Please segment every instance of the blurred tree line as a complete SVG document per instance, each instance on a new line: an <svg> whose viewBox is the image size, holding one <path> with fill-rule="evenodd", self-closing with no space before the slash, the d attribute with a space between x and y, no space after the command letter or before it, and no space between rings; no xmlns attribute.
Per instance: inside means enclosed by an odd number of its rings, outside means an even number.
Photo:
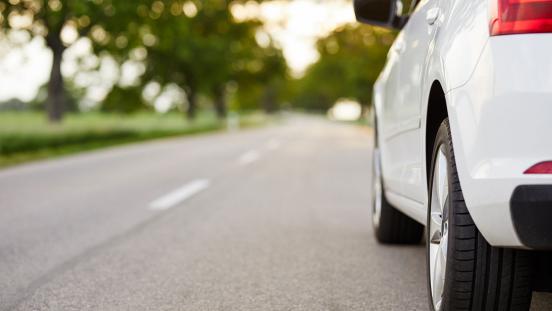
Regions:
<svg viewBox="0 0 552 311"><path fill-rule="evenodd" d="M32 37L42 37L52 54L52 64L49 82L32 105L46 110L50 120L56 122L61 120L65 111L76 111L78 99L86 93L72 81L62 76L61 67L65 51L79 39L87 38L92 46L92 53L99 57L108 55L120 69L128 65L140 70L137 80L130 83L115 82L99 107L103 111L129 113L152 108L151 99L145 99L144 89L152 85L157 86L157 93L167 89L176 89L181 93L179 103L188 118L193 119L201 102L211 103L220 118L225 118L229 107L238 110L263 109L269 113L277 110L281 102L288 102L294 107L310 110L328 110L339 98L351 98L366 106L370 104L372 86L384 64L388 49L394 37L393 33L377 28L357 24L343 26L317 42L319 60L308 68L302 78L294 79L289 77L286 63L281 50L262 29L262 22L257 20L236 21L231 12L231 6L240 4L248 0L0 0L0 32L7 33L13 30L24 31ZM66 41L67 33L72 34L73 40Z"/></svg>
<svg viewBox="0 0 552 311"><path fill-rule="evenodd" d="M290 96L293 106L313 111L326 111L338 100L344 98L355 100L365 108L371 105L372 87L384 66L388 50L394 39L395 34L385 29L359 24L349 24L337 29L317 42L317 48L319 55L318 61L309 67L303 77L292 82L290 86Z"/></svg>
<svg viewBox="0 0 552 311"><path fill-rule="evenodd" d="M130 64L144 69L138 80L131 85L115 84L102 103L101 109L106 111L131 112L147 108L143 93L144 87L154 82L162 89L169 86L178 87L184 95L183 105L188 118L195 118L200 95L214 104L218 117L226 117L229 101L237 108L252 108L262 102L268 111L274 110L278 101L277 97L287 78L287 67L282 53L270 40L259 43L256 37L262 24L258 21L236 21L230 12L230 7L241 1L215 0L203 1L197 0L0 0L0 29L5 32L15 29L25 31L33 37L43 37L53 59L45 104L49 119L54 122L62 119L63 113L74 106L61 72L61 66L64 53L73 42L65 42L63 32L73 32L77 38L88 38L92 44L94 54L111 56L120 67Z"/></svg>

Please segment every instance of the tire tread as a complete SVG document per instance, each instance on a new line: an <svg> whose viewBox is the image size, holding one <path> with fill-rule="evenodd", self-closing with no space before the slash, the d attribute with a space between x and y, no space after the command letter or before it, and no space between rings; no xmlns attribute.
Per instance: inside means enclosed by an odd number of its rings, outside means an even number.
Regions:
<svg viewBox="0 0 552 311"><path fill-rule="evenodd" d="M439 142L443 142L448 150L449 160L451 199L451 211L449 217L450 234L453 238L449 244L449 259L450 265L447 269L443 306L443 310L455 310L516 311L529 310L531 302L531 262L532 258L529 252L522 250L504 249L490 246L477 228L467 209L458 175L448 120L446 118L439 129L436 140L435 156Z"/></svg>

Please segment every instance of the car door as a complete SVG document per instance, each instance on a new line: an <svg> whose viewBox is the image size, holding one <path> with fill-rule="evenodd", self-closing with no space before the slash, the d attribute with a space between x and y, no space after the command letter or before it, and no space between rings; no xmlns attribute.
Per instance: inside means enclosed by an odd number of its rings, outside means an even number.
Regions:
<svg viewBox="0 0 552 311"><path fill-rule="evenodd" d="M379 137L385 141L380 145L381 151L385 156L381 159L382 170L384 174L385 186L386 190L399 193L401 189L401 174L402 170L399 159L398 154L402 152L401 147L397 142L388 138L393 136L396 132L400 124L400 102L397 90L399 86L400 72L399 64L400 53L404 45L403 34L401 31L395 40L388 53L386 64L378 80L383 82L380 90L377 94L383 93L383 97L374 104L380 105L380 114L381 120L378 120L380 132Z"/></svg>
<svg viewBox="0 0 552 311"><path fill-rule="evenodd" d="M414 10L410 15L407 23L403 29L404 48L400 52L400 68L398 93L399 101L398 107L399 111L399 122L396 139L404 151L397 155L397 164L401 171L401 194L420 203L424 202L426 194L422 171L423 149L420 132L421 126L423 83L427 65L429 52L432 47L437 30L439 14L439 0L422 0L414 4Z"/></svg>

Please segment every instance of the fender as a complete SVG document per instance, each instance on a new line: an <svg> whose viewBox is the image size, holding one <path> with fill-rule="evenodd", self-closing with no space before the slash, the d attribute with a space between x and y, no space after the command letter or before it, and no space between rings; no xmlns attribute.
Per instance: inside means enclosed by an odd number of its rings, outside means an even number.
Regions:
<svg viewBox="0 0 552 311"><path fill-rule="evenodd" d="M420 140L423 146L427 146L426 135L429 98L432 85L436 81L440 83L445 94L448 112L452 102L449 98L449 93L456 88L460 87L468 82L476 69L489 37L488 26L488 5L486 0L465 1L459 0L452 1L440 1L441 15L438 20L439 28L428 52L428 58L426 62L426 69L423 79L423 85L424 89L422 101ZM457 122L451 121L451 130L453 138L459 129ZM428 183L428 175L423 173L424 185ZM462 159L456 159L458 167L464 165ZM424 173L428 171L427 165L425 161L422 165ZM422 148L422 159L426 159L426 149ZM475 16L469 19L463 18L468 13ZM426 193L426 207L427 205L427 189L423 189Z"/></svg>

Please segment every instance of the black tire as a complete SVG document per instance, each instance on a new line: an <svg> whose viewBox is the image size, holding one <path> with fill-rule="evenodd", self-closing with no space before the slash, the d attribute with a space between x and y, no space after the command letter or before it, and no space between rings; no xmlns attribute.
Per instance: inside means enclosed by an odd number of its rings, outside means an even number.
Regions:
<svg viewBox="0 0 552 311"><path fill-rule="evenodd" d="M373 191L372 196L372 214L373 226L376 238L380 243L389 244L416 244L421 242L424 230L424 226L401 212L391 205L387 200L385 196L384 185L382 178L382 174L377 172L381 172L381 168L379 160L379 150L376 138L375 141L373 160L373 185L376 186L379 182L380 189L379 194ZM376 216L375 207L378 198L381 205L379 216Z"/></svg>
<svg viewBox="0 0 552 311"><path fill-rule="evenodd" d="M447 118L441 125L438 131L433 152L430 185L432 185L437 154L442 145L447 160L448 176L448 200L445 208L448 208L448 239L444 285L442 297L441 310L529 310L531 305L532 289L531 253L527 251L492 247L481 234L472 220L465 203L457 172L454 153L448 120ZM435 310L431 290L429 254L430 233L427 229L427 256L429 299L431 310ZM430 208L428 208L428 228L430 223ZM432 190L430 186L430 202Z"/></svg>

